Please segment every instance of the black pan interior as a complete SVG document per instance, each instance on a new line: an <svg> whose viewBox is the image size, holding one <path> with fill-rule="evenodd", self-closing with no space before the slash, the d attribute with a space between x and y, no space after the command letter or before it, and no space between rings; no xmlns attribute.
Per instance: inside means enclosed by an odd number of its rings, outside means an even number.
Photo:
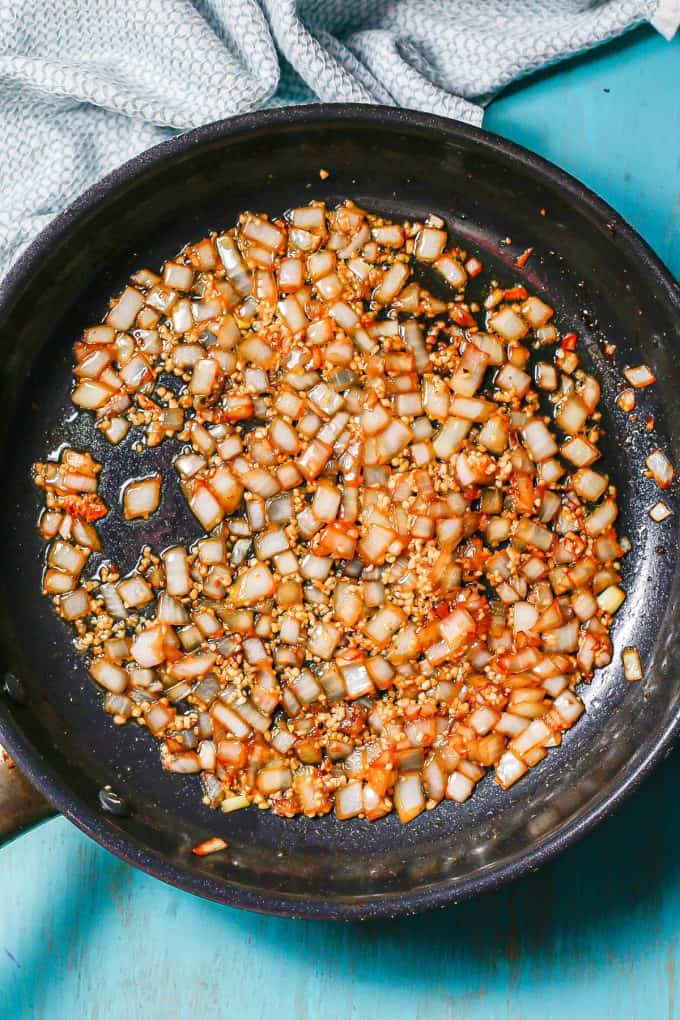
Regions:
<svg viewBox="0 0 680 1020"><path fill-rule="evenodd" d="M3 375L0 533L3 537L2 668L18 674L27 692L27 705L1 702L2 734L21 764L65 812L112 850L175 883L226 902L295 915L364 916L408 911L470 894L541 860L589 826L641 773L675 726L680 672L677 668L677 516L658 526L646 516L659 491L644 475L644 456L658 444L678 463L680 369L676 341L680 316L677 291L633 233L572 180L498 139L451 123L408 113L331 107L265 114L203 129L139 160L91 193L35 247L5 288L0 318ZM605 464L619 490L623 532L634 542L623 571L628 598L616 621L614 662L584 691L588 711L562 745L507 794L487 776L472 799L462 806L447 803L403 828L393 816L373 824L322 819L285 821L254 809L226 816L202 806L197 780L161 772L155 741L131 724L120 729L101 711L101 699L47 601L39 596L42 544L34 528L40 499L30 483L30 464L65 442L100 450L106 465L103 495L114 508L120 481L172 457L171 444L130 459L131 435L116 451L101 441L87 416L75 418L69 401L71 346L84 327L101 319L108 296L121 289L131 271L142 265L156 268L186 242L232 222L243 208L275 213L317 197L332 202L349 196L370 209L401 219L436 211L486 266L480 286L493 277L505 284L524 281L556 307L557 322L579 332L587 365L603 383L606 428ZM143 540L157 547L198 537L198 528L172 483L166 485L162 510L150 522L123 529L117 510L103 523L104 544L120 562L132 566ZM636 423L613 406L624 364L651 364L659 384L639 394ZM647 669L644 682L630 686L621 675L620 650L637 644ZM97 792L108 783L129 803L129 816L114 819L100 811ZM198 860L189 848L213 833L228 839L229 852ZM524 269L516 269L513 259L529 244L536 250ZM613 358L604 353L605 340L617 345ZM664 499L677 511L675 488ZM644 428L650 414L656 420L653 434Z"/></svg>

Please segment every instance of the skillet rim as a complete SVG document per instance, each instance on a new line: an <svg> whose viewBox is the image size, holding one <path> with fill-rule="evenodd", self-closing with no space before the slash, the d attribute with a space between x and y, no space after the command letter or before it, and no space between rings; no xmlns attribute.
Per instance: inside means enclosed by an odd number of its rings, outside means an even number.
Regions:
<svg viewBox="0 0 680 1020"><path fill-rule="evenodd" d="M73 792L58 770L49 765L13 717L13 709L0 697L0 740L25 775L59 812L106 849L128 863L177 888L222 904L274 915L301 919L366 920L407 915L462 901L499 886L541 866L578 841L623 803L650 773L671 752L680 732L680 704L645 758L632 769L625 764L615 788L584 810L582 816L506 864L491 866L482 873L467 878L441 881L412 892L390 893L332 899L258 890L220 882L171 862L135 838L116 830L114 821ZM105 198L149 168L167 162L199 145L256 129L334 122L341 124L361 121L394 128L411 128L440 133L494 153L561 190L574 204L588 207L594 215L612 226L620 243L637 259L640 269L661 291L680 322L680 286L652 249L616 211L573 176L542 157L495 134L455 120L407 109L361 104L312 104L249 113L204 125L164 141L130 159L87 189L59 215L29 244L0 283L0 316L12 303L50 248Z"/></svg>

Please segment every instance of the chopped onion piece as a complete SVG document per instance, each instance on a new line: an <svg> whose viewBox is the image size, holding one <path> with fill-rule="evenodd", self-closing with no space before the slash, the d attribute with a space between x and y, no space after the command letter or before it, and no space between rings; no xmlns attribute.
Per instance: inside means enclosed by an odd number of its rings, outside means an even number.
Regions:
<svg viewBox="0 0 680 1020"><path fill-rule="evenodd" d="M663 501L659 501L649 510L649 515L652 520L659 523L667 519L673 513Z"/></svg>
<svg viewBox="0 0 680 1020"><path fill-rule="evenodd" d="M48 554L47 562L53 567L74 575L79 575L88 559L89 552L63 541L58 539L51 544Z"/></svg>
<svg viewBox="0 0 680 1020"><path fill-rule="evenodd" d="M508 341L517 341L523 338L528 331L528 325L520 315L513 311L510 307L506 306L499 312L489 317L489 327Z"/></svg>
<svg viewBox="0 0 680 1020"><path fill-rule="evenodd" d="M501 757L496 767L495 774L496 781L503 789L507 789L511 786L526 773L528 769L526 764L516 755L511 751L507 751Z"/></svg>
<svg viewBox="0 0 680 1020"><path fill-rule="evenodd" d="M446 244L447 237L446 231L435 229L428 227L424 227L419 233L417 237L414 252L415 256L420 259L426 261L435 261L442 253Z"/></svg>
<svg viewBox="0 0 680 1020"><path fill-rule="evenodd" d="M622 655L623 666L625 678L630 682L635 682L641 680L644 674L638 650L634 647L628 647L623 650Z"/></svg>
<svg viewBox="0 0 680 1020"><path fill-rule="evenodd" d="M272 595L275 589L274 579L266 564L260 563L247 569L239 575L231 590L231 598L235 606L246 606L253 605Z"/></svg>
<svg viewBox="0 0 680 1020"><path fill-rule="evenodd" d="M293 333L297 333L305 329L308 324L308 320L296 296L290 296L278 302L277 307L279 314L287 326Z"/></svg>
<svg viewBox="0 0 680 1020"><path fill-rule="evenodd" d="M199 484L194 489L189 499L189 505L193 513L207 532L212 531L220 522L224 515L224 509L206 485Z"/></svg>
<svg viewBox="0 0 680 1020"><path fill-rule="evenodd" d="M597 597L597 602L600 609L612 616L619 609L625 599L625 592L618 585L612 585L603 590Z"/></svg>
<svg viewBox="0 0 680 1020"><path fill-rule="evenodd" d="M173 662L169 668L171 675L179 679L194 679L207 673L215 663L216 657L215 653L211 652L205 652L185 655L177 661Z"/></svg>
<svg viewBox="0 0 680 1020"><path fill-rule="evenodd" d="M159 621L175 626L181 626L189 623L189 617L187 612L182 603L178 601L166 592L162 592L159 596L158 603L157 617Z"/></svg>
<svg viewBox="0 0 680 1020"><path fill-rule="evenodd" d="M591 502L595 502L604 494L608 487L608 478L588 468L581 468L572 476L572 482L574 489L581 498Z"/></svg>
<svg viewBox="0 0 680 1020"><path fill-rule="evenodd" d="M124 603L127 607L137 608L147 604L153 601L154 596L152 591L146 580L140 574L133 574L120 582L117 587L120 595Z"/></svg>
<svg viewBox="0 0 680 1020"><path fill-rule="evenodd" d="M384 275L379 285L374 292L374 299L379 303L384 305L390 303L403 288L409 276L409 268L404 262L394 262L389 269Z"/></svg>
<svg viewBox="0 0 680 1020"><path fill-rule="evenodd" d="M469 777L458 771L453 771L449 777L446 786L446 797L459 803L466 801L473 793L475 784Z"/></svg>
<svg viewBox="0 0 680 1020"><path fill-rule="evenodd" d="M580 435L572 438L562 445L561 452L571 463L578 467L584 467L589 465L599 458L600 454L599 450L588 440L584 436Z"/></svg>
<svg viewBox="0 0 680 1020"><path fill-rule="evenodd" d="M167 651L165 643L166 632L163 625L153 625L139 633L131 646L131 655L141 667L154 667L164 662L167 656Z"/></svg>
<svg viewBox="0 0 680 1020"><path fill-rule="evenodd" d="M205 856L228 849L228 843L223 839L219 837L212 837L191 848L193 853L198 856Z"/></svg>
<svg viewBox="0 0 680 1020"><path fill-rule="evenodd" d="M674 478L674 468L666 456L660 449L656 449L651 454L646 457L645 462L652 476L660 488L667 488L672 482Z"/></svg>
<svg viewBox="0 0 680 1020"><path fill-rule="evenodd" d="M535 461L540 462L554 456L558 451L557 445L552 435L543 422L539 420L533 420L525 426L523 431L525 440L531 456Z"/></svg>
<svg viewBox="0 0 680 1020"><path fill-rule="evenodd" d="M95 380L85 379L79 383L72 393L71 398L73 403L88 410L95 410L107 404L114 392L111 387Z"/></svg>
<svg viewBox="0 0 680 1020"><path fill-rule="evenodd" d="M560 405L558 410L555 415L555 419L558 426L565 432L572 435L575 435L580 432L584 425L588 416L588 411L586 406L581 398L575 395L571 395Z"/></svg>
<svg viewBox="0 0 680 1020"><path fill-rule="evenodd" d="M351 335L359 325L359 318L349 305L343 302L338 302L329 309L329 313L340 328Z"/></svg>
<svg viewBox="0 0 680 1020"><path fill-rule="evenodd" d="M467 273L461 264L454 259L448 256L443 256L435 261L435 267L441 274L450 286L455 289L459 289L464 286L467 281Z"/></svg>
<svg viewBox="0 0 680 1020"><path fill-rule="evenodd" d="M245 808L251 805L251 801L246 796L238 795L237 796L227 797L223 800L220 806L223 812L228 813Z"/></svg>
<svg viewBox="0 0 680 1020"><path fill-rule="evenodd" d="M421 813L425 808L425 798L420 777L417 773L406 773L397 779L394 790L394 802L401 821L406 824Z"/></svg>
<svg viewBox="0 0 680 1020"><path fill-rule="evenodd" d="M443 460L448 460L451 456L460 446L469 432L471 426L471 422L467 420L456 418L450 418L436 435L432 442L432 446L437 456Z"/></svg>
<svg viewBox="0 0 680 1020"><path fill-rule="evenodd" d="M571 726L580 716L584 712L584 707L579 698L567 689L556 698L553 705L554 709L567 726Z"/></svg>
<svg viewBox="0 0 680 1020"><path fill-rule="evenodd" d="M362 788L361 782L353 781L338 789L335 795L335 808L336 814L339 819L344 820L355 817L363 812Z"/></svg>
<svg viewBox="0 0 680 1020"><path fill-rule="evenodd" d="M439 625L440 632L450 650L457 650L476 629L475 620L464 608L457 607L451 614L443 619Z"/></svg>
<svg viewBox="0 0 680 1020"><path fill-rule="evenodd" d="M554 313L552 308L535 296L531 296L526 300L522 306L522 314L525 319L534 330L544 326L552 317Z"/></svg>
<svg viewBox="0 0 680 1020"><path fill-rule="evenodd" d="M288 538L283 530L279 528L265 532L255 538L254 544L256 556L261 560L270 559L289 549L289 542Z"/></svg>
<svg viewBox="0 0 680 1020"><path fill-rule="evenodd" d="M500 370L497 375L495 380L496 384L511 395L520 398L525 396L531 384L531 377L524 371L507 362Z"/></svg>
<svg viewBox="0 0 680 1020"><path fill-rule="evenodd" d="M636 399L634 390L627 388L619 393L616 399L616 402L621 409L627 413L633 412L636 404Z"/></svg>
<svg viewBox="0 0 680 1020"><path fill-rule="evenodd" d="M90 601L88 593L86 589L80 588L63 595L60 601L60 611L65 620L71 621L82 618L90 613Z"/></svg>
<svg viewBox="0 0 680 1020"><path fill-rule="evenodd" d="M157 510L160 503L162 480L161 475L153 475L127 484L123 491L123 503L124 513L127 520L148 517Z"/></svg>
<svg viewBox="0 0 680 1020"><path fill-rule="evenodd" d="M341 671L344 683L347 698L351 700L369 695L373 690L373 683L365 665L359 661L341 666Z"/></svg>
<svg viewBox="0 0 680 1020"><path fill-rule="evenodd" d="M142 308L145 302L142 293L131 287L127 287L111 309L107 317L107 323L115 329L121 331L129 329L133 324L138 313Z"/></svg>
<svg viewBox="0 0 680 1020"><path fill-rule="evenodd" d="M126 670L104 658L95 658L91 661L89 669L92 676L98 683L113 694L121 694L127 689L129 680L129 675Z"/></svg>
<svg viewBox="0 0 680 1020"><path fill-rule="evenodd" d="M616 504L613 500L608 499L598 506L584 521L585 530L589 536L596 536L612 526L618 515L618 509Z"/></svg>
<svg viewBox="0 0 680 1020"><path fill-rule="evenodd" d="M647 365L643 364L635 367L625 368L623 374L631 385L636 388L644 388L656 382L656 377Z"/></svg>
<svg viewBox="0 0 680 1020"><path fill-rule="evenodd" d="M285 239L284 233L277 227L273 224L262 218L248 215L244 223L241 227L241 234L249 240L275 251L281 247Z"/></svg>

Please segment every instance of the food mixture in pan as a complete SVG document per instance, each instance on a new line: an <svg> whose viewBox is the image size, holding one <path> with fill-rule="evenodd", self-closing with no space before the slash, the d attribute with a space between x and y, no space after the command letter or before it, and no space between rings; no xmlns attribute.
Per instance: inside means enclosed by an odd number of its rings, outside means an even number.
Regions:
<svg viewBox="0 0 680 1020"><path fill-rule="evenodd" d="M229 811L253 804L283 816L335 814L376 820L395 809L404 823L445 800L465 802L488 769L503 789L511 786L556 747L584 710L575 688L612 659L611 620L624 599L618 564L630 545L616 534L617 495L600 467L600 385L579 367L579 337L555 324L552 307L519 285L503 290L492 281L481 304L465 298L468 282L483 270L479 259L458 247L438 216L398 225L346 203L333 210L315 202L275 220L245 212L235 228L189 245L159 273L143 268L75 346L73 401L113 444L127 443L131 479L121 493L122 511L129 522L155 514L164 489L178 487L205 535L189 547L140 548L136 568L124 576L102 548L97 522L109 512L97 490L106 467L84 449L62 449L57 460L35 465L35 479L46 497L39 528L47 544L43 589L74 633L113 722L146 726L158 741L165 770L199 774L205 803ZM175 447L174 473L140 478L134 462L141 445ZM653 452L647 466L663 488L674 472L661 450ZM623 657L629 680L641 676L639 655L629 648ZM647 366L636 367L633 388L655 381Z"/></svg>

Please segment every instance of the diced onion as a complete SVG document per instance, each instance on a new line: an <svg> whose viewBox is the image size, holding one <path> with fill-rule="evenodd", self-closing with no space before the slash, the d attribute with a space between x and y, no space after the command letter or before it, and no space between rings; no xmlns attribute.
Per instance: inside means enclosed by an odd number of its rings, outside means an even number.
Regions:
<svg viewBox="0 0 680 1020"><path fill-rule="evenodd" d="M90 665L90 672L95 681L112 693L117 694L121 694L128 688L129 676L126 670L116 665L104 658L94 658Z"/></svg>
<svg viewBox="0 0 680 1020"><path fill-rule="evenodd" d="M144 305L144 296L132 287L127 287L112 308L107 317L108 324L118 331L125 331L132 326L138 313Z"/></svg>
<svg viewBox="0 0 680 1020"><path fill-rule="evenodd" d="M161 744L161 764L170 774L199 775L205 803L228 812L255 803L282 816L335 814L374 822L394 809L404 824L446 799L462 804L488 769L506 790L547 755L585 710L576 687L612 660L612 618L625 599L620 562L632 544L617 532L618 503L607 473L595 469L603 427L600 382L579 368L578 338L543 299L510 278L472 295L467 282L483 270L479 257L462 249L436 213L399 225L346 202L334 210L317 200L276 217L244 212L234 228L189 244L159 272L140 268L108 308L105 323L86 330L74 345L72 402L113 446L132 432L112 474L86 451L62 446L33 472L46 500L38 528L47 545L42 584L59 616L71 625L114 725L136 718ZM121 489L121 509L130 529L141 531L139 559L120 566L107 558L108 508L102 498L121 464L161 446L158 462L167 465L191 513L179 545L176 518L161 519L162 474L129 479ZM629 388L616 398L621 409L633 410L636 390L655 381L650 368L642 364L624 369ZM647 471L662 488L673 482L673 467L660 449L646 457ZM623 651L624 676L642 678L641 658L632 646ZM227 847L215 836L193 848L200 857ZM648 513L659 524L672 514L672 504L659 501ZM531 247L514 264L523 269Z"/></svg>
<svg viewBox="0 0 680 1020"><path fill-rule="evenodd" d="M635 682L641 680L644 674L638 650L634 647L628 647L623 650L622 655L623 666L625 678L630 682Z"/></svg>
<svg viewBox="0 0 680 1020"><path fill-rule="evenodd" d="M672 511L668 507L663 501L658 501L649 511L649 515L651 519L657 523L659 523L665 520L672 515Z"/></svg>
<svg viewBox="0 0 680 1020"><path fill-rule="evenodd" d="M90 612L90 600L86 589L80 588L63 595L60 601L60 611L65 620L71 621L82 618Z"/></svg>
<svg viewBox="0 0 680 1020"><path fill-rule="evenodd" d="M258 564L243 571L238 577L232 589L231 595L234 605L239 606L253 605L274 593L275 583L269 568L264 564Z"/></svg>
<svg viewBox="0 0 680 1020"><path fill-rule="evenodd" d="M463 802L469 798L474 790L474 783L471 779L460 772L455 771L449 776L446 787L446 797L459 803Z"/></svg>
<svg viewBox="0 0 680 1020"><path fill-rule="evenodd" d="M425 809L425 798L420 777L417 773L409 773L401 776L397 779L394 790L394 803L402 823L408 823Z"/></svg>
<svg viewBox="0 0 680 1020"><path fill-rule="evenodd" d="M435 263L435 267L442 275L450 286L456 289L463 287L467 280L467 273L461 264L451 257L445 256L438 259Z"/></svg>
<svg viewBox="0 0 680 1020"><path fill-rule="evenodd" d="M516 341L522 339L528 331L528 325L521 316L512 310L512 308L506 306L499 312L489 317L489 325L492 330L501 335L506 341Z"/></svg>
<svg viewBox="0 0 680 1020"><path fill-rule="evenodd" d="M414 250L416 257L425 261L433 261L439 258L446 244L446 231L425 227L420 232L416 240L416 244Z"/></svg>
<svg viewBox="0 0 680 1020"><path fill-rule="evenodd" d="M644 388L656 382L656 377L646 364L624 369L624 375L630 384L636 388Z"/></svg>
<svg viewBox="0 0 680 1020"><path fill-rule="evenodd" d="M651 454L646 457L645 462L652 476L660 488L667 488L672 483L674 476L674 468L664 453L660 450L656 448Z"/></svg>
<svg viewBox="0 0 680 1020"><path fill-rule="evenodd" d="M362 786L361 782L353 781L338 789L335 796L335 808L336 814L339 819L343 820L355 817L361 813L363 809Z"/></svg>
<svg viewBox="0 0 680 1020"><path fill-rule="evenodd" d="M154 475L127 484L123 493L123 506L126 519L146 518L156 511L160 503L162 480L161 475Z"/></svg>
<svg viewBox="0 0 680 1020"><path fill-rule="evenodd" d="M496 767L495 778L498 783L503 789L507 789L523 776L527 771L527 765L516 755L511 751L507 751L502 756Z"/></svg>

